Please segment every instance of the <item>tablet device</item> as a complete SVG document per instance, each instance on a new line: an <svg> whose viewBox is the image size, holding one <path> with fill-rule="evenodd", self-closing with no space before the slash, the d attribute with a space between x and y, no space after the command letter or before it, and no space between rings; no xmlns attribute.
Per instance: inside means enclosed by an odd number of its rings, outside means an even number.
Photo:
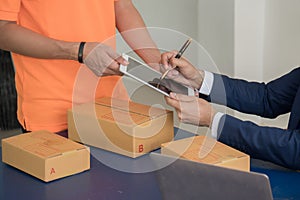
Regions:
<svg viewBox="0 0 300 200"><path fill-rule="evenodd" d="M195 93L193 89L182 85L170 79L164 78L166 79L160 80L160 78L162 74L159 72L153 69L147 65L128 55L124 54L121 56L128 61L130 65L124 66L125 65L120 65L120 71L126 75L144 84L162 94L168 97L171 92L178 93L190 96L194 96L196 94Z"/></svg>

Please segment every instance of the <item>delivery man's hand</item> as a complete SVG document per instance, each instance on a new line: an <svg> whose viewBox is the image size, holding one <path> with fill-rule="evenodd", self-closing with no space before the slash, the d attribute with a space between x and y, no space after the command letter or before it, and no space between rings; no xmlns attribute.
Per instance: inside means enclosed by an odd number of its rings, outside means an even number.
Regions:
<svg viewBox="0 0 300 200"><path fill-rule="evenodd" d="M119 70L120 64L124 65L128 65L129 63L120 55L114 51L111 47L104 44L98 43L86 43L84 49L83 58L83 62L95 75L100 76L121 75L120 71Z"/></svg>

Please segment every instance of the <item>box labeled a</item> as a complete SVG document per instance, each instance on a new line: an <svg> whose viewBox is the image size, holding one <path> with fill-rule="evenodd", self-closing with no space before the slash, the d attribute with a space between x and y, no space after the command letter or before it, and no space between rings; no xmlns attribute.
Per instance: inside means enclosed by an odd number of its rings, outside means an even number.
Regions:
<svg viewBox="0 0 300 200"><path fill-rule="evenodd" d="M42 180L46 182L72 175L90 169L90 155L89 148L56 134L46 131L38 131L29 133L22 134L8 138L2 140L2 160L3 162Z"/></svg>

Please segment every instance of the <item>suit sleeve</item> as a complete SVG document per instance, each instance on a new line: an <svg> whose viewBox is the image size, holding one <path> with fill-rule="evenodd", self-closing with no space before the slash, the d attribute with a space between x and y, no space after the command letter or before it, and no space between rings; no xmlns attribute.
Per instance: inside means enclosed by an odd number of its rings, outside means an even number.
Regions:
<svg viewBox="0 0 300 200"><path fill-rule="evenodd" d="M237 79L233 79L223 75L214 74L214 81L211 93L206 99L214 103L225 105L231 108L245 113L258 115L264 117L270 118L274 118L282 114L290 112L295 97L300 84L300 68L297 68L289 73L277 79L266 84L264 83L250 82L243 80Z"/></svg>
<svg viewBox="0 0 300 200"><path fill-rule="evenodd" d="M229 115L225 115L221 118L218 130L218 140L223 143L233 147L248 154L252 157L255 158L269 161L288 168L300 170L300 130L286 130L278 128L270 127L265 127L259 126L251 122L247 121L242 121Z"/></svg>

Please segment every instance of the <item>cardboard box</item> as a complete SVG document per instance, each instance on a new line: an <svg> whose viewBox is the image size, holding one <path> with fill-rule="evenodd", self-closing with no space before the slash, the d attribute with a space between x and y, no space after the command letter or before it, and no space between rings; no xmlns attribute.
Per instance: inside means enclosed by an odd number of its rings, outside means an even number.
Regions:
<svg viewBox="0 0 300 200"><path fill-rule="evenodd" d="M39 131L19 135L8 138L2 140L2 161L6 163L38 178L46 182L54 180L88 170L90 167L90 157L89 148L56 134L46 131Z"/></svg>
<svg viewBox="0 0 300 200"><path fill-rule="evenodd" d="M172 156L179 156L182 158L198 162L220 166L245 171L250 171L250 158L248 155L230 147L215 140L215 139L204 136L197 136L193 137L175 141L168 143L162 144L161 153Z"/></svg>
<svg viewBox="0 0 300 200"><path fill-rule="evenodd" d="M101 98L92 103L83 104L74 107L68 111L68 130L69 138L82 143L134 158L143 155L160 147L162 143L173 141L172 140L174 136L173 115L172 111L156 108L141 104L127 101L109 98Z"/></svg>

